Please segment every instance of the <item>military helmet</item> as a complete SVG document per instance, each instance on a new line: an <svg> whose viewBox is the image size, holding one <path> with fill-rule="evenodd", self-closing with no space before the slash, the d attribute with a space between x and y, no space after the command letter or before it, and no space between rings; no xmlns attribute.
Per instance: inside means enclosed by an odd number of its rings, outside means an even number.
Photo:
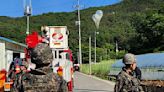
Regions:
<svg viewBox="0 0 164 92"><path fill-rule="evenodd" d="M123 63L126 64L134 64L132 63L136 62L136 58L134 54L128 53L124 55L123 59Z"/></svg>

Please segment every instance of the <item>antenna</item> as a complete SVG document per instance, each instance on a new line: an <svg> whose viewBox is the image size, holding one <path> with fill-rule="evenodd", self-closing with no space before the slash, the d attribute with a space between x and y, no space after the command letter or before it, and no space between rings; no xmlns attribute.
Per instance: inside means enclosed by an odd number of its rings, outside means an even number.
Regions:
<svg viewBox="0 0 164 92"><path fill-rule="evenodd" d="M24 3L24 15L26 16L30 16L32 12L32 7L31 0L25 0Z"/></svg>

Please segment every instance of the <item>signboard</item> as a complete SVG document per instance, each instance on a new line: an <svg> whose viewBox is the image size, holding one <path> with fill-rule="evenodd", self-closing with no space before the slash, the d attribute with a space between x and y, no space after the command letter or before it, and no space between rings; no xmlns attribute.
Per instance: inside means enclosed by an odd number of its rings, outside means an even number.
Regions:
<svg viewBox="0 0 164 92"><path fill-rule="evenodd" d="M25 53L20 53L20 57L21 59L25 58Z"/></svg>
<svg viewBox="0 0 164 92"><path fill-rule="evenodd" d="M49 27L50 35L50 48L51 48L60 49L58 48L63 49L68 48L68 40L67 27L65 26L51 26Z"/></svg>

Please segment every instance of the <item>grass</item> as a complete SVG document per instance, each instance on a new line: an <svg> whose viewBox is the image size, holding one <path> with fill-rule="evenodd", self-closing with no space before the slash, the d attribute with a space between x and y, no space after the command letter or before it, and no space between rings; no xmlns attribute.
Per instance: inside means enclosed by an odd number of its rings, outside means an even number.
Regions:
<svg viewBox="0 0 164 92"><path fill-rule="evenodd" d="M93 62L91 65L91 74L94 75L103 79L107 79L109 77L107 76L112 65L115 61L116 60L104 60L99 63L94 64ZM86 74L90 74L89 71L89 64L83 64L81 67L81 72L82 72Z"/></svg>

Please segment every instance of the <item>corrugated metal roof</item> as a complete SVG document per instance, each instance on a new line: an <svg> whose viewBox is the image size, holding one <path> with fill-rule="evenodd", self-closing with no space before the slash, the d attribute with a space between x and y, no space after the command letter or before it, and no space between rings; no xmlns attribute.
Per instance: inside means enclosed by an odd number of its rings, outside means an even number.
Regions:
<svg viewBox="0 0 164 92"><path fill-rule="evenodd" d="M164 53L152 53L148 54L136 55L137 62L137 66L140 67L164 67ZM122 67L125 65L122 63L122 59L121 59L117 61L111 66L114 67Z"/></svg>
<svg viewBox="0 0 164 92"><path fill-rule="evenodd" d="M0 36L0 40L2 40L12 43L25 47L28 47L26 45L12 40L7 38L3 37Z"/></svg>

